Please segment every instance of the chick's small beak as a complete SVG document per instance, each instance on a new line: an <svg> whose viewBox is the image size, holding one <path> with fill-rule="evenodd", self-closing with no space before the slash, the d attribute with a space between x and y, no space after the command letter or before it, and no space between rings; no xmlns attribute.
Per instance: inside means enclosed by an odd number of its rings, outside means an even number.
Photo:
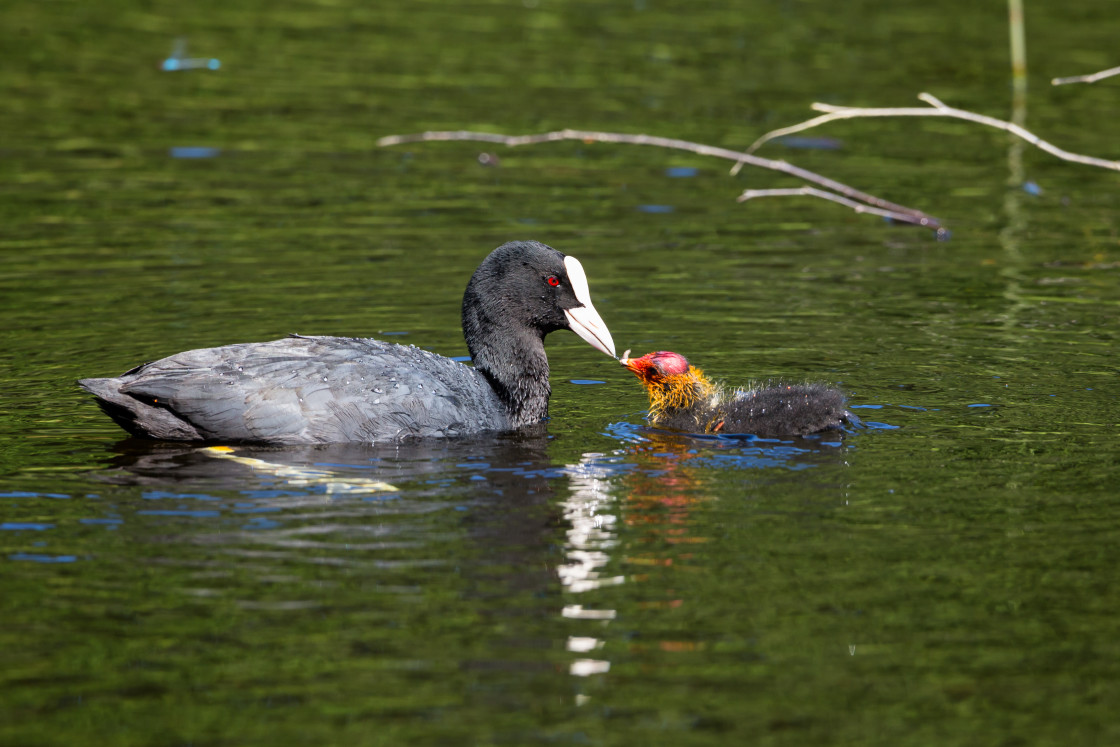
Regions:
<svg viewBox="0 0 1120 747"><path fill-rule="evenodd" d="M645 383L650 379L651 371L645 356L637 358L629 358L629 350L627 350L619 360L619 363L634 374Z"/></svg>

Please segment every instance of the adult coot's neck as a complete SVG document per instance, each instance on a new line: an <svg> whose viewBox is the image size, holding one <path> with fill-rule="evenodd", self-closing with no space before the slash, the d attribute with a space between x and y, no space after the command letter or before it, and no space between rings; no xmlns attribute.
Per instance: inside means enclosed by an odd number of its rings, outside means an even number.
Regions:
<svg viewBox="0 0 1120 747"><path fill-rule="evenodd" d="M485 332L472 340L470 334L466 335L469 350L475 367L487 380L509 413L512 427L518 427L540 421L548 416L548 403L551 391L549 380L549 365L543 343L543 335L505 319L499 321L480 313L477 317L480 323L492 322Z"/></svg>
<svg viewBox="0 0 1120 747"><path fill-rule="evenodd" d="M613 356L613 341L591 303L583 270L578 261L538 242L520 241L505 244L493 251L475 271L464 294L462 316L464 336L476 369L486 378L508 411L513 428L539 421L547 416L550 391L548 362L542 342L546 334L557 329L570 329L598 349Z"/></svg>

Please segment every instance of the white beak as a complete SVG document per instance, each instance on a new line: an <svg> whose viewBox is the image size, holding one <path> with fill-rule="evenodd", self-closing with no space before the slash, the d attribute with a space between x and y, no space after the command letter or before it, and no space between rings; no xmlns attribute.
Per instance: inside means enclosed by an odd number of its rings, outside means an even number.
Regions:
<svg viewBox="0 0 1120 747"><path fill-rule="evenodd" d="M615 347L610 332L592 304L585 274L581 264L574 257L566 256L564 260L565 269L577 299L583 305L564 311L571 330L599 351L615 358Z"/></svg>

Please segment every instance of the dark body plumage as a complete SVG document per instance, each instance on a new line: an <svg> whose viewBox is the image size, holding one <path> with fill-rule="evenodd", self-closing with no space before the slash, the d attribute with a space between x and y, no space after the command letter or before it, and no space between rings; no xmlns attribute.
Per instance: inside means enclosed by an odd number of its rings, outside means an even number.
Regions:
<svg viewBox="0 0 1120 747"><path fill-rule="evenodd" d="M707 379L700 370L690 365L684 357L670 351L659 351L636 359L622 358L620 362L638 376L650 395L650 422L659 427L699 433L750 434L762 437L798 436L841 427L846 423L858 423L858 419L847 410L846 396L839 390L820 384L772 384L763 388L743 389L728 389Z"/></svg>
<svg viewBox="0 0 1120 747"><path fill-rule="evenodd" d="M483 376L468 366L420 349L371 339L294 336L269 342L240 344L184 352L136 368L116 379L84 379L82 386L98 397L103 410L133 435L168 440L287 443L377 441L415 436L451 436L483 430L503 430L512 427L512 418Z"/></svg>
<svg viewBox="0 0 1120 747"><path fill-rule="evenodd" d="M571 329L599 349L613 355L613 341L591 303L579 262L538 242L511 242L493 251L475 271L463 299L463 328L475 368L420 349L372 339L292 336L271 342L238 344L188 351L137 367L116 378L82 380L78 384L96 396L102 409L129 433L142 437L171 440L272 443L277 444L390 441L414 437L440 437L516 428L546 418L550 389L543 337L553 330Z"/></svg>
<svg viewBox="0 0 1120 747"><path fill-rule="evenodd" d="M688 408L674 408L666 411L656 424L670 429L733 434L753 434L761 437L798 436L841 427L848 418L844 393L821 384L791 385L781 384L760 389L736 391L718 404Z"/></svg>

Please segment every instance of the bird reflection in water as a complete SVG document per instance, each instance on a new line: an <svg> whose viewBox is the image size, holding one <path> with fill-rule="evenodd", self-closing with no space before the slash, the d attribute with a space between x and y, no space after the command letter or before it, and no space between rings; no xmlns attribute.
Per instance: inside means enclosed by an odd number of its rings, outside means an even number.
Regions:
<svg viewBox="0 0 1120 747"><path fill-rule="evenodd" d="M565 562L556 569L566 593L579 595L625 582L625 577L603 572L611 560L610 552L618 545L616 503L611 484L619 467L601 453L584 454L579 463L566 468L570 492L562 503L563 515L566 522ZM611 664L607 659L586 656L604 647L604 640L597 635L616 617L616 610L572 602L564 604L561 615L568 620L587 622L577 633L567 637L567 651L580 655L569 664L569 674L584 677L608 672ZM586 702L588 695L577 694L577 703Z"/></svg>
<svg viewBox="0 0 1120 747"><path fill-rule="evenodd" d="M397 492L397 488L386 482L357 477L342 477L330 470L294 466L238 455L233 448L224 446L201 447L200 453L216 458L229 460L241 464L261 473L278 477L289 487L321 489L328 494L364 494L384 492Z"/></svg>
<svg viewBox="0 0 1120 747"><path fill-rule="evenodd" d="M609 454L586 453L578 464L567 466L570 494L562 503L566 524L565 563L557 569L566 593L574 598L563 607L563 618L584 623L567 638L567 649L578 657L570 663L569 674L582 677L610 672L609 641L619 639L606 633L624 612L610 603L610 588L625 584L639 584L642 591L627 594L637 610L671 610L690 604L684 577L704 571L704 556L691 548L709 542L710 538L697 532L696 514L714 500L718 490L711 485L713 478L722 479L729 470L781 469L791 471L844 461L844 450L835 443L817 438L770 440L716 437L700 437L620 424L613 434L630 444ZM631 654L654 647L662 652L688 652L704 649L704 641L689 640L685 631L681 637L665 637L653 644L631 641L625 645ZM577 704L589 702L591 696L585 692L576 695Z"/></svg>
<svg viewBox="0 0 1120 747"><path fill-rule="evenodd" d="M580 682L575 702L586 704L611 668L610 650L621 643L630 653L648 646L665 651L687 651L704 644L681 635L662 635L657 642L623 641L618 619L639 610L667 610L691 604L685 575L704 570L698 516L715 493L710 481L731 469L749 469L778 464L790 469L843 449L698 438L629 426L613 434L619 447L607 453L587 452L570 466L556 465L549 454L555 445L543 424L527 432L475 439L447 439L381 448L341 445L328 447L238 448L230 457L185 446L132 441L116 448L118 469L102 472L107 482L157 488L153 493L188 501L204 492L215 519L158 525L162 543L173 542L181 549L224 547L231 558L252 558L266 576L286 564L307 562L360 574L373 589L396 588L398 594L451 593L485 644L463 652L459 669L478 681L486 697L517 699L531 677L554 678L556 659L541 655L541 619L562 620L565 672ZM249 606L292 604L331 606L334 592L294 581L259 600L255 587L236 587L237 602ZM376 483L394 485L400 491L368 494L329 492L334 477L346 484ZM242 511L267 511L267 521L230 532ZM127 514L123 524L148 533L152 526ZM428 564L455 567L454 574L422 569ZM617 601L620 586L640 585L626 592L626 605ZM376 602L409 620L408 612Z"/></svg>

